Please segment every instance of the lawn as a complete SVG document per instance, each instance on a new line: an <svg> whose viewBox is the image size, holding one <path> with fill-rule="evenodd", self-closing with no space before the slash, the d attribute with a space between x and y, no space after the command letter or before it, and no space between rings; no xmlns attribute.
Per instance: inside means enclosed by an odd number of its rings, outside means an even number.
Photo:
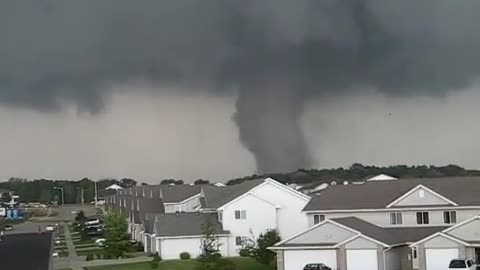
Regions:
<svg viewBox="0 0 480 270"><path fill-rule="evenodd" d="M159 267L156 269L163 270L194 270L197 263L195 260L170 260L168 261L163 261L159 263ZM113 265L109 266L91 267L85 269L89 270L152 270L150 263L137 263L133 264ZM253 259L247 258L229 258L237 264L237 270L271 270L269 267L258 263Z"/></svg>

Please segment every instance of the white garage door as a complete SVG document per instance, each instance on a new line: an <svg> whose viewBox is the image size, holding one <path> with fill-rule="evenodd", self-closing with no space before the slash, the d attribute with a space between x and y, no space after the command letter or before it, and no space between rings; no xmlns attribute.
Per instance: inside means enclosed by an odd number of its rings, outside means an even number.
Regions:
<svg viewBox="0 0 480 270"><path fill-rule="evenodd" d="M289 250L284 252L284 260L285 270L303 270L306 264L315 263L322 263L326 265L332 269L337 269L336 261L337 263L336 254L336 250Z"/></svg>
<svg viewBox="0 0 480 270"><path fill-rule="evenodd" d="M346 255L347 253L347 270L378 270L377 249L369 249L367 250L347 250Z"/></svg>
<svg viewBox="0 0 480 270"><path fill-rule="evenodd" d="M426 249L426 269L429 270L448 270L449 264L449 262L453 259L458 258L458 249L453 248L455 249Z"/></svg>

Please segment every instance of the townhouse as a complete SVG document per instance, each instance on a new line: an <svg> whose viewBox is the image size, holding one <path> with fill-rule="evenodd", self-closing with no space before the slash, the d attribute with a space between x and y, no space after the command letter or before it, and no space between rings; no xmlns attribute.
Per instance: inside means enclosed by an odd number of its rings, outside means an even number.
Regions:
<svg viewBox="0 0 480 270"><path fill-rule="evenodd" d="M117 195L107 196L105 207L107 211L117 211L127 218L128 226L128 232L132 234L132 239L143 242L145 238L144 235L147 214L152 214L188 212L196 211L200 206L200 186L180 185L176 186L166 185L159 185L155 186L141 186L117 191Z"/></svg>
<svg viewBox="0 0 480 270"><path fill-rule="evenodd" d="M323 263L333 269L350 270L437 270L448 269L450 260L457 258L471 258L480 263L480 177L450 177L452 178L396 179L377 180L348 185L340 185L329 187L313 197L303 210L307 216L309 225L308 229L277 244L271 249L277 252L278 270L301 270L308 263Z"/></svg>
<svg viewBox="0 0 480 270"><path fill-rule="evenodd" d="M285 238L304 230L308 227L307 215L301 211L311 198L286 186L270 178L246 181L240 184L228 186L214 186L210 185L198 186L146 186L121 191L115 196L107 198L107 209L119 211L125 215L129 222L129 227L133 237L143 242L147 252L157 253L165 259L173 259L178 258L181 252L188 252L192 256L196 256L200 251L200 244L203 236L202 227L209 223L214 226L216 235L221 243L220 252L223 256L238 256L238 251L246 239L255 239L262 233L269 229L277 229L282 237Z"/></svg>

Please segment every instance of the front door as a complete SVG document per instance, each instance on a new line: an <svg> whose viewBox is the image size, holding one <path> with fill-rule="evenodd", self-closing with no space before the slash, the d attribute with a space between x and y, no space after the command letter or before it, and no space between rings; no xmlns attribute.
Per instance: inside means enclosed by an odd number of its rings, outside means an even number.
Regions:
<svg viewBox="0 0 480 270"><path fill-rule="evenodd" d="M474 259L476 264L480 264L480 248L476 248L475 251L475 258L472 259Z"/></svg>

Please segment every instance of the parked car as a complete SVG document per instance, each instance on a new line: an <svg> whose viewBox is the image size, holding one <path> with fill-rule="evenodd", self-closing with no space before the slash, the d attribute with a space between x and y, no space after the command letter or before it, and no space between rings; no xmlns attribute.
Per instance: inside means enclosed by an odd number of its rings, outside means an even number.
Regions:
<svg viewBox="0 0 480 270"><path fill-rule="evenodd" d="M477 265L474 263L472 259L455 259L450 261L449 268L447 269L466 269L473 270L477 269Z"/></svg>
<svg viewBox="0 0 480 270"><path fill-rule="evenodd" d="M5 231L12 231L13 230L13 226L11 225L5 225L4 228Z"/></svg>
<svg viewBox="0 0 480 270"><path fill-rule="evenodd" d="M106 239L104 238L98 238L100 239L96 239L95 242L96 245L101 247L105 246L105 243Z"/></svg>
<svg viewBox="0 0 480 270"><path fill-rule="evenodd" d="M305 270L332 270L331 268L322 263L315 263L313 264L308 264L302 269Z"/></svg>
<svg viewBox="0 0 480 270"><path fill-rule="evenodd" d="M46 226L46 231L51 232L55 231L56 229L57 228L53 225L50 225Z"/></svg>

